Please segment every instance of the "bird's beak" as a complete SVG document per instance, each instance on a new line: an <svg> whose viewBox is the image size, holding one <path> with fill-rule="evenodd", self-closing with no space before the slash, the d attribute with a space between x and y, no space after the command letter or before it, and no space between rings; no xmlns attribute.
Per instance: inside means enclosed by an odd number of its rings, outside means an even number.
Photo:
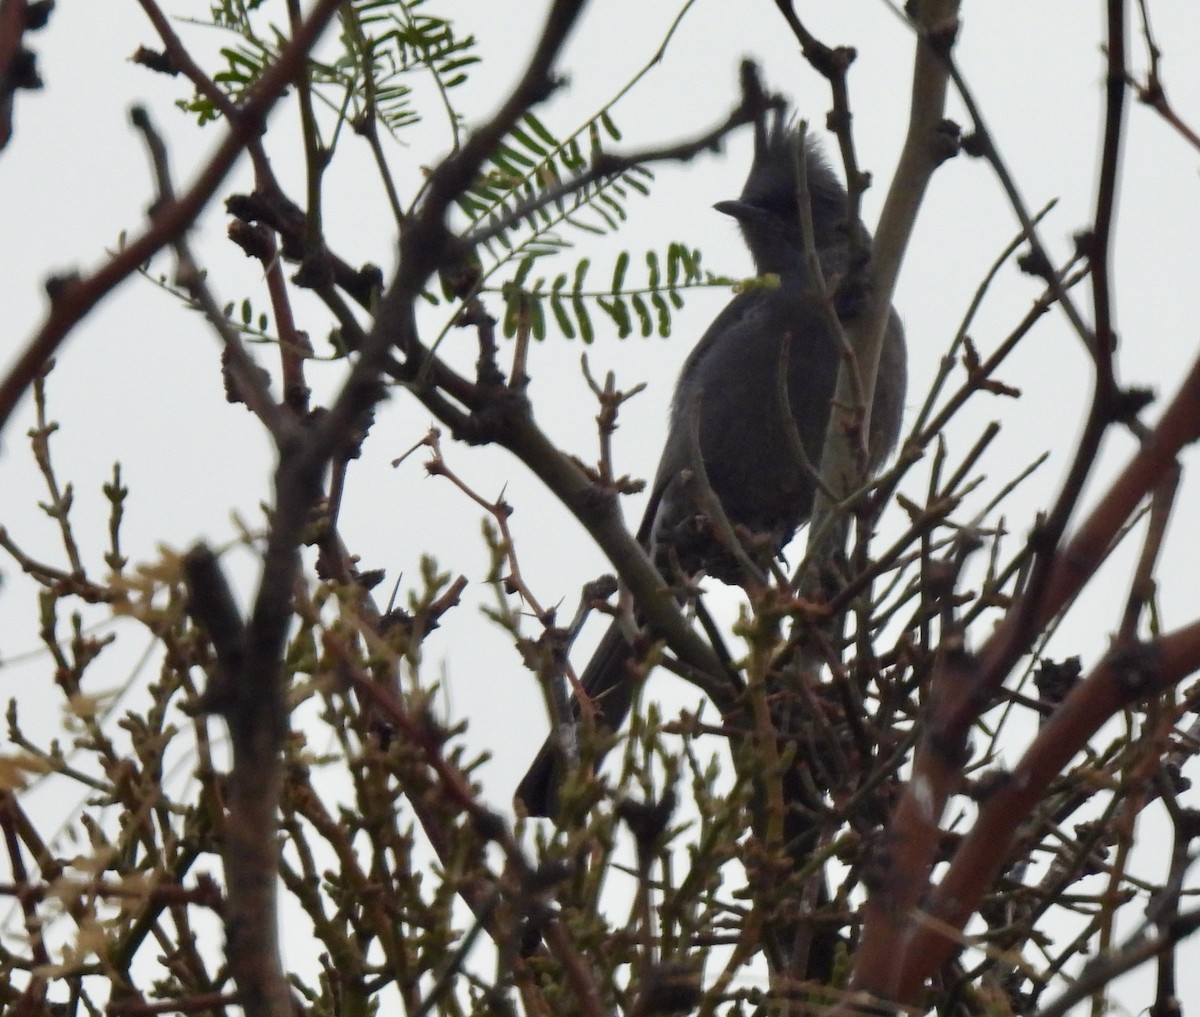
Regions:
<svg viewBox="0 0 1200 1017"><path fill-rule="evenodd" d="M730 200L716 203L712 207L719 212L731 216L740 223L746 223L762 218L764 211L755 206L740 200Z"/></svg>

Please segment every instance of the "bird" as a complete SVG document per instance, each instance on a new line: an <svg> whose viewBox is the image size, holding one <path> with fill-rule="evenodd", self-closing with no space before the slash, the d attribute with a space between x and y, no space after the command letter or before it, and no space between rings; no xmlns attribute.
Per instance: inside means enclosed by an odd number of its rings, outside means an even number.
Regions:
<svg viewBox="0 0 1200 1017"><path fill-rule="evenodd" d="M847 193L814 138L801 138L784 107L756 120L753 161L740 198L713 206L736 221L758 275L771 283L743 288L717 316L683 363L671 404L667 437L637 536L666 580L703 574L733 585L746 581L746 559L733 553L698 507L693 467L697 441L705 479L724 513L760 566L783 549L811 514L816 486L813 465L819 464L843 352L818 281L806 258L798 194L798 160L804 160L814 248L829 290L850 271L851 249L869 250L870 238L861 222L848 223ZM898 438L906 389L907 359L903 326L892 307L881 352L867 438L867 467L873 474L882 464ZM594 707L597 727L616 733L629 712L635 682L629 668L636 654L620 622L612 621L579 680ZM513 796L529 816L557 819L564 753L551 733ZM791 434L778 393L781 347L787 343L787 401L795 427ZM862 298L836 301L839 317L849 321ZM798 434L806 456L797 456L793 436Z"/></svg>

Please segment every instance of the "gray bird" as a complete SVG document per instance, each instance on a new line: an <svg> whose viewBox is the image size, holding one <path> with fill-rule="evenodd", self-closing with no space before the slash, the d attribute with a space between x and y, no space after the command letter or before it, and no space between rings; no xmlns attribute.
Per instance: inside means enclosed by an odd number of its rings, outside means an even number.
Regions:
<svg viewBox="0 0 1200 1017"><path fill-rule="evenodd" d="M715 205L738 223L759 275L777 274L779 286L743 291L718 315L685 362L673 397L667 439L637 536L667 579L704 572L730 584L744 582L745 572L698 507L692 468L693 430L698 415L698 444L708 482L731 525L753 538L742 544L757 551L757 560L779 554L811 513L815 486L811 468L796 457L777 394L781 345L788 342L788 400L798 435L811 463L819 464L842 354L805 261L797 194L796 135L778 110L769 129L764 120L756 126L754 160L740 199ZM847 194L815 144L809 142L804 153L815 245L827 283L847 274L851 227L869 243L863 223L847 224ZM897 440L906 388L906 353L902 326L893 309L887 327L870 418L868 468L877 469ZM597 725L616 732L628 714L633 688L628 666L634 653L619 624L611 624L579 680L597 709ZM551 734L514 794L532 816L557 817L563 753ZM838 309L846 319L853 307Z"/></svg>

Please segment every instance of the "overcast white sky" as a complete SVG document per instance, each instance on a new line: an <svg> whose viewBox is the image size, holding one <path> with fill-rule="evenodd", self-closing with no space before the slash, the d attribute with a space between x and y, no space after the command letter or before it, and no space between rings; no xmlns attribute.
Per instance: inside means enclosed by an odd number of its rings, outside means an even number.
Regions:
<svg viewBox="0 0 1200 1017"><path fill-rule="evenodd" d="M133 560L152 560L160 543L181 550L200 538L219 544L232 537L231 510L257 525L259 503L270 499L270 450L250 413L224 402L215 340L201 320L141 279L127 282L68 340L50 384L56 464L77 491L76 521L91 567L101 572L106 508L99 490L118 458L131 490L124 541ZM46 89L18 95L15 140L0 156L0 335L5 359L14 356L46 312L41 283L50 272L96 266L121 231L139 229L151 191L142 144L127 124L130 104L145 103L170 141L177 183L184 184L216 141L218 126L199 133L171 104L188 93L184 82L154 75L127 60L139 44L156 45L155 36L134 2L60 0L48 30L31 38ZM344 538L365 564L416 579L420 553L437 549L442 567L471 580L463 605L425 645L431 673L444 673L448 714L473 719L470 743L495 752L482 777L495 804L501 808L547 725L539 691L502 634L480 621L486 558L475 508L445 482L425 477L417 458L395 471L387 463L425 433L429 415L401 395L382 409L363 459L352 468L342 521ZM1058 199L1042 235L1059 259L1090 220L1094 196L1104 69L1100 4L1076 0L967 1L958 58L1031 210ZM1148 109L1130 109L1115 260L1121 379L1169 395L1196 350L1200 311L1197 155ZM735 100L738 61L752 55L766 77L819 130L830 103L825 85L804 63L771 4L697 0L662 61L614 112L630 148L691 136L720 119ZM987 165L960 156L937 174L895 297L911 346L909 413L914 412L986 268L1018 227ZM986 462L986 497L1043 450L1053 456L1005 512L1017 538L1058 487L1088 398L1088 360L1060 314L1046 317L1000 376L1023 391L1021 402L980 399L951 432L952 451L962 454L992 417L1004 420L1004 432ZM876 178L865 204L868 224L876 217L905 129L913 42L907 29L881 0L845 0L837 4L801 4L801 14L822 40L858 47L850 88L860 161ZM661 171L650 198L631 200L629 228L618 241L580 248L594 256L598 281L620 246L638 252L676 240L704 249L708 269L737 276L751 271L732 224L709 207L739 192L751 153L748 134L685 167ZM446 445L450 464L487 496L506 489L525 576L542 600L573 610L581 584L604 569L601 555L506 452ZM584 20L562 62L570 83L538 114L557 133L572 131L649 59L678 10L676 4L607 0ZM616 338L597 316L598 339L588 352L594 372L614 369L622 386L650 383L624 415L616 446L619 469L646 477L655 467L673 378L689 348L728 295L710 290L690 297L670 339ZM349 261L391 265L393 246L383 196L365 153L348 136L327 180L330 245ZM486 117L520 69L544 3L432 4L449 16L470 17L486 62L457 98L472 123ZM533 350L531 395L548 433L584 458L596 457L592 403L578 366L581 344L555 339ZM28 404L0 438L0 521L33 553L56 555L55 532L33 503L43 497L23 436L32 418ZM1153 5L1169 94L1186 120L1200 124L1200 23L1193 4L1176 0ZM1200 552L1183 528L1198 517L1197 486L1186 482L1160 579L1165 627L1192 619ZM268 305L256 268L227 243L219 203L204 217L194 243L220 298ZM1121 558L1068 620L1055 646L1094 661L1116 623L1123 589ZM0 656L8 660L36 647L31 588L9 564L0 562ZM983 352L1001 341L1040 288L1010 268L1003 273L971 333ZM389 149L393 170L407 194L448 142L444 124L433 117L408 146ZM0 669L0 699L19 694L30 712L57 695L47 689L45 661ZM302 195L290 105L278 113L267 143L286 188ZM310 369L318 394L333 391L345 370L337 363ZM226 41L210 30L178 26L201 54ZM302 321L320 348L328 319L301 300ZM451 334L446 355L465 363L474 359L468 334ZM1106 470L1129 454L1131 442L1118 436L1106 448ZM687 690L665 676L659 684L671 702L691 702ZM164 3L174 15L204 15L206 3ZM238 566L247 593L257 568L247 557ZM244 163L221 195L250 184ZM139 634L120 659L124 668L145 646ZM1133 36L1129 50L1141 67L1144 49ZM641 503L631 498L626 514L635 524ZM924 474L917 470L910 487L919 498ZM109 685L119 685L126 673L114 665Z"/></svg>

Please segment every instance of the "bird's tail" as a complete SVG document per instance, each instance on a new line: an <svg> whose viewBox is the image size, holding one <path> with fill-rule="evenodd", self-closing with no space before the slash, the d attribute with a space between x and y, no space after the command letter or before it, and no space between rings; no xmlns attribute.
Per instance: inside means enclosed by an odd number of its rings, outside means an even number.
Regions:
<svg viewBox="0 0 1200 1017"><path fill-rule="evenodd" d="M597 727L607 733L618 731L630 708L633 682L629 668L634 652L619 623L614 621L607 630L580 679L580 683L595 707ZM514 799L523 804L529 816L557 819L559 811L558 791L563 777L563 752L556 742L556 733L551 733L516 790ZM581 711L579 703L572 699L573 717L578 721Z"/></svg>

